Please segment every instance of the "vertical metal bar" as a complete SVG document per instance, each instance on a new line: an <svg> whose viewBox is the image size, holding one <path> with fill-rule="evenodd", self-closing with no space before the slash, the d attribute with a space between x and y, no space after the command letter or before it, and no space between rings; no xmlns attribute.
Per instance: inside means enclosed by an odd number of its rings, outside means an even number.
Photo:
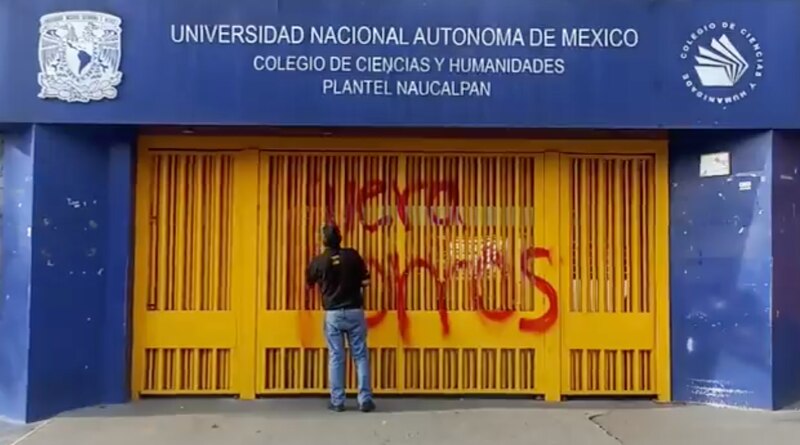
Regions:
<svg viewBox="0 0 800 445"><path fill-rule="evenodd" d="M345 196L348 182L355 184L355 178L353 172L353 160L351 156L344 156L336 158L334 167L332 171L332 176L337 177L336 183L335 204L335 210L336 220L341 222L349 229L348 225L353 222L347 220L348 216L346 210L346 201L352 197ZM336 176L333 172L343 172L344 174ZM350 204L355 206L355 202Z"/></svg>
<svg viewBox="0 0 800 445"><path fill-rule="evenodd" d="M181 310L185 311L189 311L193 309L194 290L195 277L194 270L194 255L196 244L194 243L195 233L195 217L196 173L195 166L196 160L196 156L192 155L187 157L186 164L185 189L185 211L184 215L185 221L184 240L185 244L184 251L183 278L185 286L183 292ZM180 356L184 352L179 352Z"/></svg>
<svg viewBox="0 0 800 445"><path fill-rule="evenodd" d="M465 231L467 234L471 223L471 203L470 199L469 186L465 186L465 168L468 168L468 163L465 167L465 160L470 159L463 156L459 156L457 162L457 173L459 200L460 206L463 213L464 223L457 226L457 232L456 243L457 249L456 260L461 260L467 257L467 241L465 238ZM467 303L468 294L466 291L466 273L459 271L458 275L454 275L458 281L457 310L463 311L470 307ZM463 391L464 389L464 374L463 370L456 366L456 377L458 388ZM456 353L456 358L461 356L460 348Z"/></svg>
<svg viewBox="0 0 800 445"><path fill-rule="evenodd" d="M278 295L281 295L286 301L286 309L293 309L294 307L292 295L290 293L287 284L287 267L290 260L288 244L289 204L289 157L281 154L280 161L281 169L278 189L279 191L277 215L280 226L278 237L279 253L276 263L278 266Z"/></svg>
<svg viewBox="0 0 800 445"><path fill-rule="evenodd" d="M230 310L239 308L234 308L230 300L230 289L229 285L230 277L233 272L231 268L230 256L231 242L230 225L232 214L231 199L233 186L230 181L232 165L232 160L231 156L227 154L221 157L220 192L220 244L219 263L220 271L218 285L218 303L220 310ZM254 219L253 233L257 240L257 218ZM251 258L251 264L254 264L254 258ZM258 206L255 201L252 206ZM252 314L252 310L248 310L248 313ZM222 351L224 357L227 352ZM255 186L252 190L258 190Z"/></svg>
<svg viewBox="0 0 800 445"><path fill-rule="evenodd" d="M425 202L424 195L428 190L424 189L414 195L414 212L419 222L412 231L412 235L415 239L413 255L409 259L410 262L413 258L425 258L428 224L423 212L420 211L425 208ZM409 300L414 302L409 306L417 310L424 309L427 288L426 283L427 274L418 271L413 273L419 290L413 295L408 295ZM415 183L422 187L426 187L428 176L427 168L428 164L427 159L421 154L416 160L417 164L416 175L417 179ZM415 368L421 371L422 351L414 355L417 364ZM416 374L417 385L419 385L420 374Z"/></svg>
<svg viewBox="0 0 800 445"><path fill-rule="evenodd" d="M589 354L589 350L585 349L580 349L579 353L581 357L580 362L580 386L583 391L587 390L589 385L588 374L588 369L590 365Z"/></svg>
<svg viewBox="0 0 800 445"><path fill-rule="evenodd" d="M202 204L202 211L201 218L203 222L200 236L201 250L201 259L199 272L201 281L199 299L199 310L204 311L211 309L209 305L209 293L210 269L209 265L211 260L209 236L210 226L210 222L212 207L210 199L210 191L213 187L209 173L209 165L212 159L208 156L203 156L201 168L202 184L201 194Z"/></svg>
<svg viewBox="0 0 800 445"><path fill-rule="evenodd" d="M169 175L168 209L167 213L169 222L167 242L167 255L168 259L167 268L167 300L165 309L169 311L173 311L177 308L175 302L176 296L175 288L176 268L176 256L175 246L177 234L176 218L177 172L179 160L178 155L170 156Z"/></svg>
<svg viewBox="0 0 800 445"><path fill-rule="evenodd" d="M460 229L461 241L461 254L460 258L466 261L473 261L472 244L472 233L476 219L472 189L475 182L472 167L473 157L465 157L459 159L459 165L460 173L459 184L463 191L463 199L465 215L465 226ZM469 279L469 273L465 271L460 271L459 276L461 277L460 288L460 297L462 310L466 311L474 309L470 298L471 294ZM458 371L461 376L460 384L463 389L464 383L463 372ZM462 354L459 350L459 358Z"/></svg>
<svg viewBox="0 0 800 445"><path fill-rule="evenodd" d="M195 236L197 257L195 261L196 285L196 297L195 310L201 311L208 310L207 303L207 298L209 274L208 272L209 252L208 234L209 226L209 213L210 205L208 199L208 190L210 187L207 171L208 165L208 156L198 156L198 161L197 165L199 184L197 202L198 233Z"/></svg>
<svg viewBox="0 0 800 445"><path fill-rule="evenodd" d="M395 350L397 358L395 369L395 374L398 391L404 391L408 385L406 381L405 371L405 355L401 339L398 337L396 343L397 347ZM400 265L405 264L406 260L406 226L401 220L395 226L395 248L398 253L397 260ZM398 167L397 176L398 180L397 187L400 191L406 190L408 186L408 172L407 163L409 158L408 155L398 155Z"/></svg>
<svg viewBox="0 0 800 445"><path fill-rule="evenodd" d="M571 345L562 338L561 331L570 327L575 309L575 300L572 295L576 292L575 277L576 260L575 239L575 184L576 167L573 159L567 155L547 152L544 156L544 170L542 174L550 187L557 188L558 194L550 194L546 189L538 192L536 196L552 196L554 199L546 199L548 214L559 215L554 223L548 225L544 235L549 243L553 244L558 249L555 253L555 266L552 270L552 282L557 283L559 294L558 303L564 307L570 306L548 332L545 338L545 362L540 365L547 376L545 396L548 401L560 401L562 394L570 389L569 384L572 375L570 365L572 360ZM548 185L542 185L543 190ZM571 301L567 303L567 296ZM546 219L542 214L541 219Z"/></svg>
<svg viewBox="0 0 800 445"><path fill-rule="evenodd" d="M403 226L399 216L397 201L398 186L397 167L398 160L396 155L385 156L383 160L385 166L384 180L386 184L386 191L383 207L385 213L391 217L390 223L385 226L382 230L378 253L376 259L380 264L388 264L388 257L397 251L395 234L398 226ZM376 276L375 280L381 280L377 285L378 292L381 296L383 308L387 310L396 310L396 298L389 271L384 270L385 277ZM385 361L384 376L387 386L390 382L389 372L392 372L388 356L390 350L384 350L382 356Z"/></svg>
<svg viewBox="0 0 800 445"><path fill-rule="evenodd" d="M372 173L371 156L364 154L358 154L355 159L358 173L356 192L357 199L356 200L357 205L355 209L354 213L358 222L355 226L357 231L357 248L363 251L367 251L368 239L369 234L366 228L373 221L371 199L367 200L367 194L370 180L372 179ZM363 215L363 219L358 217L359 214Z"/></svg>
<svg viewBox="0 0 800 445"><path fill-rule="evenodd" d="M631 221L632 217L631 200L631 182L630 178L631 172L631 161L627 160L623 164L623 183L624 205L624 224L623 226L625 234L624 238L625 248L625 263L624 274L625 278L624 299L624 312L628 313L632 311L632 306L631 302L632 296L632 244L632 225Z"/></svg>
<svg viewBox="0 0 800 445"><path fill-rule="evenodd" d="M302 301L301 310L312 310L305 298L303 273L310 258L307 256L310 250L309 235L309 231L317 232L316 231L309 207L311 203L309 199L310 191L310 179L309 171L312 167L313 158L308 155L302 155L301 176L300 180L301 184L297 191L299 196L301 213L299 221L302 227L302 235L300 241L300 251L299 259L300 263L297 272L297 279L298 293ZM306 355L305 352L301 355L301 360L305 360ZM306 369L303 362L303 369Z"/></svg>
<svg viewBox="0 0 800 445"><path fill-rule="evenodd" d="M629 390L634 391L639 391L642 382L641 379L640 368L641 370L641 358L638 350L630 350L630 363L631 361L630 374L631 372L630 378L631 386Z"/></svg>
<svg viewBox="0 0 800 445"><path fill-rule="evenodd" d="M481 271L485 270L486 264L485 251L484 224L484 219L486 207L486 195L488 192L488 182L484 173L483 165L486 157L480 157L476 159L477 167L477 177L479 182L476 185L476 195L477 201L476 206L478 211L477 238L479 245L480 258L478 267ZM476 349L476 383L478 387L481 387L483 380L483 370L481 353L480 349ZM486 308L486 289L484 276L480 279L480 297L475 296L482 299L482 303Z"/></svg>
<svg viewBox="0 0 800 445"><path fill-rule="evenodd" d="M189 369L188 382L188 390L195 392L199 390L199 355L197 349L192 348L190 349L186 349L185 351L187 355L185 361L186 365Z"/></svg>
<svg viewBox="0 0 800 445"><path fill-rule="evenodd" d="M450 221L452 221L448 204L444 199L444 193L439 192L438 206L435 213L441 218L442 223L434 225L435 235L437 238L435 245L437 248L437 269L438 273L435 278L436 284L434 287L434 310L439 310L439 304L446 304L446 309L450 309L450 300L447 296L449 293L449 289L443 289L444 294L440 303L436 289L438 289L438 282L444 281L445 258L444 254L445 246L444 238L445 234L451 235ZM437 357L436 361L438 378L435 389L440 392L445 388L444 377L444 371L445 363L444 350L440 348L436 351ZM439 161L438 181L443 185L449 184L450 176L450 158L441 154ZM440 191L448 189L444 187L440 187Z"/></svg>
<svg viewBox="0 0 800 445"><path fill-rule="evenodd" d="M224 215L225 219L224 229L225 239L225 253L223 257L225 270L223 277L223 291L224 305L226 309L232 308L232 296L231 281L233 272L232 267L233 233L234 215L236 213L234 209L234 183L233 160L229 155L225 159L225 182L224 186L225 194L225 211ZM257 240L260 235L258 215L258 196L251 202L254 210L252 214L255 225L253 233L256 234ZM251 190L258 190L258 161L257 154L252 157L255 167L253 167L254 183ZM254 276L253 280L255 286L258 280ZM258 255L256 243L256 250L253 255ZM259 305L254 305L253 309L261 306ZM260 264L257 260L256 265Z"/></svg>
<svg viewBox="0 0 800 445"><path fill-rule="evenodd" d="M492 219L493 239L493 253L492 251L493 258L498 256L499 250L502 245L503 240L502 213L503 209L502 205L503 195L503 182L501 178L501 158L497 157L491 160L494 165L492 183L494 190L494 211L495 215ZM494 303L493 308L496 310L503 310L505 303L503 296L503 288L502 269L499 267L493 267L492 276L495 282ZM496 376L499 374L499 365L500 359L495 362L498 366Z"/></svg>
<svg viewBox="0 0 800 445"><path fill-rule="evenodd" d="M158 215L158 277L158 293L155 310L161 311L166 309L166 305L168 280L167 276L168 272L168 259L169 213L169 205L168 198L170 177L169 172L170 163L168 156L159 156L160 161L158 174L160 186L158 193L159 210Z"/></svg>
<svg viewBox="0 0 800 445"><path fill-rule="evenodd" d="M482 158L484 169L484 188L481 193L482 199L482 206L484 214L484 224L481 234L483 241L483 267L484 273L482 281L482 295L484 307L489 310L495 310L496 301L492 287L495 270L490 264L490 255L494 240L494 208L493 203L494 192L493 163L491 158L487 157ZM479 355L480 365L482 370L486 371L485 360L486 354L480 350ZM484 375L483 382L487 377Z"/></svg>
<svg viewBox="0 0 800 445"><path fill-rule="evenodd" d="M362 223L363 230L361 233L361 243L360 247L361 251L370 254L371 242L370 243L371 234L367 229L367 225L376 223L374 207L376 202L374 198L367 199L368 195L364 194L360 200L360 204L364 217ZM375 178L374 154L360 156L361 167L363 174L362 186L366 193L371 186L371 183ZM352 372L355 374L355 370Z"/></svg>
<svg viewBox="0 0 800 445"><path fill-rule="evenodd" d="M317 227L320 227L322 223L327 222L326 220L328 213L327 204L328 206L328 180L329 182L328 174L328 170L331 157L326 155L321 157L320 175L321 175L319 195L319 201L320 213ZM321 302L317 299L315 299L315 309L321 309ZM317 254L312 246L312 255ZM316 240L316 238L312 238L312 240ZM320 377L322 379L321 374Z"/></svg>
<svg viewBox="0 0 800 445"><path fill-rule="evenodd" d="M162 280L159 271L161 264L159 252L160 244L160 220L163 216L160 211L161 203L161 192L162 188L160 171L161 159L155 156L144 157L143 155L140 161L141 177L146 173L150 178L149 188L145 190L137 189L138 197L147 196L149 211L147 222L148 230L145 235L149 237L149 247L147 252L148 264L148 274L147 303L144 307L145 311L159 308L159 284ZM137 203L141 208L144 204L138 202L142 198L138 198ZM142 238L137 235L137 239Z"/></svg>
<svg viewBox="0 0 800 445"><path fill-rule="evenodd" d="M203 184L204 180L202 172L202 159L196 155L192 157L191 171L192 169L190 194L191 206L191 214L190 237L189 244L191 248L187 258L189 262L189 275L191 282L191 286L187 296L188 303L186 309L194 311L199 309L202 290L202 256L203 252L202 245L202 228L204 224L203 217Z"/></svg>
<svg viewBox="0 0 800 445"><path fill-rule="evenodd" d="M531 309L529 305L528 300L521 292L523 279L521 262L517 259L522 257L522 252L525 246L522 242L520 231L522 227L521 196L521 192L526 193L525 189L527 184L521 180L521 159L519 155L512 158L513 168L513 179L512 183L513 191L513 219L514 221L512 249L512 261L514 273L513 277L514 287L518 308L522 311L528 311ZM522 358L518 358L518 364Z"/></svg>
<svg viewBox="0 0 800 445"><path fill-rule="evenodd" d="M608 218L607 195L607 161L604 159L598 159L598 174L596 191L598 198L597 208L599 213L597 226L598 236L597 243L598 259L596 277L598 281L598 297L601 303L601 310L604 312L610 312L609 303L607 294L608 290L608 279L607 275L608 265L607 245L608 241Z"/></svg>
<svg viewBox="0 0 800 445"><path fill-rule="evenodd" d="M387 207L387 200L392 196L390 182L387 176L388 158L380 155L377 159L377 164L378 180L383 190L380 201L376 204L378 218L383 218L388 214L390 219L389 226L394 222L395 215L390 215ZM386 310L387 308L385 291L379 275L375 274L372 284L369 289L374 310ZM381 224L378 227L374 241L372 244L371 256L379 262L383 260L383 255L385 240L387 233L386 226ZM376 375L381 376L380 370L377 370ZM378 349L375 353L379 353Z"/></svg>
<svg viewBox="0 0 800 445"><path fill-rule="evenodd" d="M640 300L642 295L641 282L641 273L643 264L641 252L642 250L642 210L641 169L641 162L637 159L631 161L632 176L630 186L632 195L631 204L631 250L632 254L631 265L631 312L639 313L641 310Z"/></svg>
<svg viewBox="0 0 800 445"><path fill-rule="evenodd" d="M209 349L208 352L209 378L208 384L208 389L212 390L218 390L219 374L219 349Z"/></svg>
<svg viewBox="0 0 800 445"><path fill-rule="evenodd" d="M547 199L544 192L554 185L547 181L546 165L557 166L544 156L533 158L529 157L523 159L523 167L520 178L523 185L523 210L522 214L524 227L522 249L526 249L542 245L547 246L549 242L557 243L556 239L551 240L546 238L549 226L545 221ZM527 302L529 311L537 311L543 298L538 297L534 287L530 286L523 286L525 298ZM538 265L534 260L531 271L538 273ZM534 369L536 368L536 356L533 355Z"/></svg>
<svg viewBox="0 0 800 445"><path fill-rule="evenodd" d="M217 293L217 304L218 310L231 310L228 300L227 295L227 278L231 272L230 265L227 260L228 256L228 247L230 242L228 230L228 223L230 214L230 210L228 204L228 199L230 188L228 181L229 171L229 155L224 155L219 158L220 168L219 207L220 217L218 230L219 248L218 255L219 267L218 279L216 287ZM218 352L224 356L224 351Z"/></svg>
<svg viewBox="0 0 800 445"><path fill-rule="evenodd" d="M580 276L581 290L581 305L585 311L592 311L588 301L590 289L589 248L590 248L589 231L590 222L589 217L589 208L588 169L588 160L584 159L580 159L580 208L579 213L580 235L580 256L581 272Z"/></svg>
<svg viewBox="0 0 800 445"><path fill-rule="evenodd" d="M642 251L641 253L642 263L640 267L641 275L640 311L643 313L649 313L649 307L648 301L650 292L651 284L650 264L651 252L650 246L651 232L653 228L650 216L650 209L652 204L650 200L650 196L649 181L651 176L650 171L650 162L649 158L641 159L641 173L639 186L642 191L641 199L642 203L641 207L641 223Z"/></svg>
<svg viewBox="0 0 800 445"><path fill-rule="evenodd" d="M274 234L275 220L272 212L276 205L273 182L274 160L272 155L267 153L260 153L260 193L258 200L260 208L258 214L261 230L264 234L259 247L258 259L262 266L261 271L265 275L259 280L262 285L259 289L265 289L262 294L265 298L263 307L259 308L259 318L263 311L280 310L282 306L281 302L274 290L275 278L273 264L275 254ZM267 356L264 355L264 371L269 372L268 367Z"/></svg>
<svg viewBox="0 0 800 445"><path fill-rule="evenodd" d="M422 191L417 194L417 201L418 205L415 207L420 214L420 222L421 226L419 231L417 256L425 260L429 259L428 253L430 238L429 232L430 226L429 222L425 214L426 202L427 201L425 197L430 188L431 171L431 158L423 155L419 157L420 165L420 182L424 187ZM414 274L419 277L420 292L416 295L415 302L415 309L420 310L428 310L429 306L430 287L428 274L421 271ZM420 351L419 359L421 369L422 365L424 351Z"/></svg>
<svg viewBox="0 0 800 445"><path fill-rule="evenodd" d="M261 207L259 214L260 219L265 214L260 223L266 225L266 236L264 241L261 245L263 250L259 254L259 259L264 262L266 293L265 307L260 310L282 310L284 306L284 301L276 291L277 276L275 272L276 244L276 235L277 221L275 217L275 210L277 206L275 180L275 159L274 155L263 153L261 157L262 168L261 175L262 192L267 199L259 198ZM265 370L267 365L265 360Z"/></svg>
<svg viewBox="0 0 800 445"><path fill-rule="evenodd" d="M442 223L434 225L435 234L436 240L434 244L436 248L436 260L438 276L434 280L440 281L444 281L444 276L445 258L444 254L445 246L444 242L445 234L449 229L449 219L446 213L449 211L447 204L443 199L443 193L439 193L435 213L441 219ZM449 169L450 157L438 156L438 182L443 185L448 185ZM443 371L441 363L438 367L439 373L438 385L442 385ZM439 301L439 297L435 292L433 309L438 311ZM442 303L449 307L449 301L445 294ZM443 352L440 349L438 357L442 357ZM445 190L443 186L439 190ZM449 291L446 288L444 292ZM439 288L438 285L433 287Z"/></svg>
<svg viewBox="0 0 800 445"><path fill-rule="evenodd" d="M653 310L655 295L656 281L656 270L658 262L656 255L656 238L658 235L656 215L657 200L655 194L655 184L658 179L655 173L655 163L652 159L648 159L648 177L646 178L647 196L647 218L648 236L647 241L648 249L647 266L646 271L648 278L646 302L646 306L648 313Z"/></svg>
<svg viewBox="0 0 800 445"><path fill-rule="evenodd" d="M216 207L217 211L216 228L214 235L216 243L216 271L214 275L215 280L214 287L215 296L214 303L217 310L228 310L225 306L225 299L223 283L228 272L224 261L225 257L225 245L227 238L225 231L226 212L225 199L227 192L225 181L225 166L226 155L217 156L217 175L218 187L215 192L216 198Z"/></svg>
<svg viewBox="0 0 800 445"><path fill-rule="evenodd" d="M284 214L283 209L285 205L285 197L283 184L285 180L285 159L282 155L277 155L272 158L273 164L273 172L272 191L274 203L270 210L273 227L272 242L272 266L274 283L273 284L273 290L280 304L281 310L289 310L288 298L282 285L283 268L286 260L285 255L283 231L284 225Z"/></svg>
<svg viewBox="0 0 800 445"><path fill-rule="evenodd" d="M210 278L209 286L211 305L212 310L220 310L219 303L219 278L221 274L219 259L220 247L220 224L222 215L220 210L221 180L221 173L222 165L220 156L213 157L213 172L212 187L210 191L211 197L211 209L212 211L210 223L211 228L210 233L210 252L211 262L209 274Z"/></svg>
<svg viewBox="0 0 800 445"><path fill-rule="evenodd" d="M570 249L573 259L571 263L572 267L572 275L569 289L572 294L571 302L573 312L583 312L582 292L580 287L582 282L582 269L580 250L581 243L580 230L581 225L580 220L580 183L581 179L580 160L573 158L568 158L571 165L571 176L570 180L571 190L571 194L570 213L569 218L571 230L571 242Z"/></svg>
<svg viewBox="0 0 800 445"><path fill-rule="evenodd" d="M470 225L470 210L468 198L468 191L465 186L465 168L464 164L465 158L461 156L457 158L457 178L460 208L464 220L462 224L457 224L456 239L457 252L456 260L462 260L467 256L465 255L467 243L465 237L465 225ZM458 280L457 287L457 300L455 309L460 311L466 309L465 300L466 296L465 291L465 285L466 281L464 272L459 272L456 279ZM463 388L463 379L460 379L458 388ZM459 376L463 373L456 370Z"/></svg>
<svg viewBox="0 0 800 445"><path fill-rule="evenodd" d="M435 164L436 158L432 155L428 155L423 158L424 172L424 180L427 188L420 195L420 207L424 230L421 242L422 257L427 261L432 261L433 257L433 224L426 214L426 209L431 203L428 197L435 178ZM424 301L421 306L421 310L430 311L433 307L433 287L432 278L429 273L420 271L420 275L423 281L423 290ZM425 351L422 351L421 360L428 361L424 357Z"/></svg>
<svg viewBox="0 0 800 445"><path fill-rule="evenodd" d="M597 282L596 255L596 232L597 228L596 217L596 195L595 184L596 176L595 172L596 160L591 158L586 158L582 160L586 165L587 176L583 179L586 183L587 198L587 213L583 221L584 224L588 224L587 230L588 252L588 271L587 277L589 291L586 296L587 300L588 312L597 312L597 301L596 286ZM588 367L590 366L591 354L587 352L586 361Z"/></svg>
<svg viewBox="0 0 800 445"><path fill-rule="evenodd" d="M625 208L622 177L624 172L622 168L623 161L618 159L614 163L614 205L614 269L614 297L615 303L614 308L616 312L624 312L623 306L624 296L624 269L625 265L624 260L624 252L625 246L623 240L624 232L624 217L623 208Z"/></svg>
<svg viewBox="0 0 800 445"><path fill-rule="evenodd" d="M506 174L503 163L505 157L496 157L493 159L494 167L494 176L493 180L495 191L495 211L496 215L493 219L493 224L495 233L493 243L493 263L504 262L506 253L503 248L505 240L505 231L503 225L504 219L502 214L505 209L505 181L502 175ZM494 266L495 292L495 310L508 310L508 303L503 274L506 265ZM502 349L498 348L495 351L495 359L493 377L493 381L489 384L496 389L500 389L502 382Z"/></svg>
<svg viewBox="0 0 800 445"><path fill-rule="evenodd" d="M299 156L297 167L301 170L294 175L298 182L297 187L293 190L297 201L295 206L300 227L295 227L296 239L294 246L299 246L295 253L296 259L294 275L294 284L298 302L298 311L305 312L312 310L306 301L306 296L304 289L303 273L306 267L307 242L309 226L308 209L308 192L309 188L308 179L309 156L305 154ZM302 342L299 351L298 388L305 389L305 373L309 371L306 352L308 345Z"/></svg>
<svg viewBox="0 0 800 445"><path fill-rule="evenodd" d="M297 248L299 240L298 233L298 225L296 222L298 217L299 193L299 160L297 156L292 155L287 158L288 166L287 189L287 205L285 209L287 224L287 245L286 254L288 258L287 264L286 275L287 293L290 297L292 311L300 311L302 308L301 304L302 298L298 295L295 276L299 264ZM292 350L292 361L298 361L298 354L302 355L302 351ZM292 380L296 388L298 368L293 369Z"/></svg>

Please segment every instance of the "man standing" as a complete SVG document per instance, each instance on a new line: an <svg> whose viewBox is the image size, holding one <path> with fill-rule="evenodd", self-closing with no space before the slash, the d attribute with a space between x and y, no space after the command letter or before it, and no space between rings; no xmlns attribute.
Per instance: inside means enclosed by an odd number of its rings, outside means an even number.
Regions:
<svg viewBox="0 0 800 445"><path fill-rule="evenodd" d="M341 234L335 225L327 224L322 229L324 252L312 260L308 267L306 275L308 286L319 285L325 314L325 334L328 346L329 360L329 381L331 396L329 408L337 413L345 410L345 349L344 340L346 336L356 366L358 379L358 400L359 408L363 413L375 410L370 381L370 370L367 343L367 332L366 319L364 311L363 288L369 284L369 275L365 262L356 250L348 248L341 248Z"/></svg>

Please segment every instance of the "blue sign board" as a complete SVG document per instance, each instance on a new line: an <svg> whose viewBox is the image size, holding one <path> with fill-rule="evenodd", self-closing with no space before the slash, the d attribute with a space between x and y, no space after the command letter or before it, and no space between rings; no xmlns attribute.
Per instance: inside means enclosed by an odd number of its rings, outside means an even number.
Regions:
<svg viewBox="0 0 800 445"><path fill-rule="evenodd" d="M800 128L800 30L800 1L772 0L407 0L390 2L354 0L6 0L0 6L0 122L261 125L576 128Z"/></svg>

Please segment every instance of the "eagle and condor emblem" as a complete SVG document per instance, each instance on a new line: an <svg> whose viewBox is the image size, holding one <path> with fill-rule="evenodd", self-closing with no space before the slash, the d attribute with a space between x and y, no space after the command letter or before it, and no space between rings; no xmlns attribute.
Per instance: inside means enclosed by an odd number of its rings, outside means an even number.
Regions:
<svg viewBox="0 0 800 445"><path fill-rule="evenodd" d="M38 96L43 99L55 99L72 103L84 103L116 98L123 75L120 70L122 21L119 17L107 13L88 11L53 12L40 18L40 35L38 52L40 69L38 80L41 89Z"/></svg>

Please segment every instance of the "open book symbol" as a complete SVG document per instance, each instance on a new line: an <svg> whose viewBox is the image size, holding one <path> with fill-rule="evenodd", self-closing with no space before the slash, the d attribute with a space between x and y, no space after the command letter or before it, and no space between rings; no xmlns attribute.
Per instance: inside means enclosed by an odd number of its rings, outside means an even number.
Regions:
<svg viewBox="0 0 800 445"><path fill-rule="evenodd" d="M710 49L700 46L698 48L699 55L694 57L697 63L695 69L702 85L706 87L731 87L738 83L749 68L749 64L735 47L726 35L724 35L718 39L714 38L711 42Z"/></svg>

